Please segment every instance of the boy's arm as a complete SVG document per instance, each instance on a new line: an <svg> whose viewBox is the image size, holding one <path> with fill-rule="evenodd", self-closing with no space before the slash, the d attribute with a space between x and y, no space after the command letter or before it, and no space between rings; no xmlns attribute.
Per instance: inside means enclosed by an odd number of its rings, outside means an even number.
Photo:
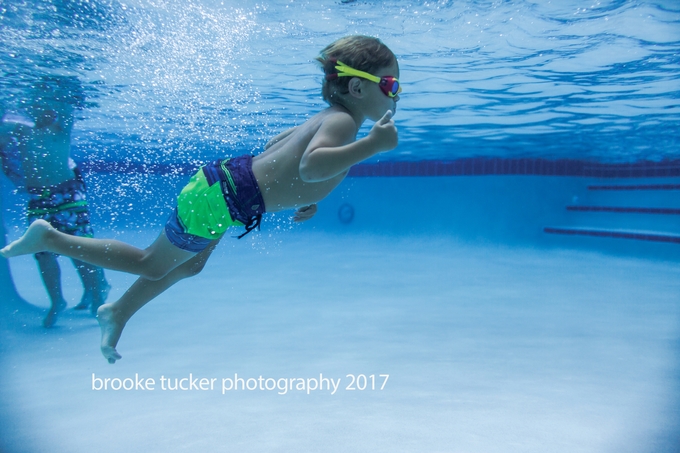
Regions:
<svg viewBox="0 0 680 453"><path fill-rule="evenodd" d="M293 221L297 223L303 222L308 220L312 218L316 214L317 210L317 204L311 204L311 205L298 208L293 217Z"/></svg>
<svg viewBox="0 0 680 453"><path fill-rule="evenodd" d="M297 127L293 127L279 134L267 142L267 143L264 148L264 150L266 150L278 142L290 135L296 128Z"/></svg>
<svg viewBox="0 0 680 453"><path fill-rule="evenodd" d="M336 121L329 121L320 127L301 158L300 167L300 175L302 180L306 182L318 182L330 179L346 171L352 166L380 152L388 151L396 147L398 143L397 130L392 119L392 111L388 110L380 120L376 122L367 136L352 142L355 135L356 126L352 119L348 116Z"/></svg>

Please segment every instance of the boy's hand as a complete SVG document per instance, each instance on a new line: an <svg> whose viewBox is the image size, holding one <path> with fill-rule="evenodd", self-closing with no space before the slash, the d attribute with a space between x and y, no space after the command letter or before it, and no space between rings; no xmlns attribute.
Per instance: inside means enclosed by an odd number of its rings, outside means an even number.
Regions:
<svg viewBox="0 0 680 453"><path fill-rule="evenodd" d="M375 142L377 146L377 152L389 151L395 148L398 143L398 133L395 125L392 119L393 112L389 109L380 120L376 122L369 133L369 135Z"/></svg>
<svg viewBox="0 0 680 453"><path fill-rule="evenodd" d="M293 222L303 222L308 220L316 214L317 210L317 204L311 204L311 205L300 208L296 211L293 217Z"/></svg>

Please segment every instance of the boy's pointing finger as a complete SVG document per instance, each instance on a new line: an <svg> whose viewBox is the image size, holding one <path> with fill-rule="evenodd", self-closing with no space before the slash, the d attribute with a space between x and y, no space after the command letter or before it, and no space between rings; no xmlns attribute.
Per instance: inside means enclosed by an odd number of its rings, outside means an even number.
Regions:
<svg viewBox="0 0 680 453"><path fill-rule="evenodd" d="M393 115L393 113L391 110L387 110L386 112L381 119L380 118L379 124L383 125L388 123L391 119Z"/></svg>

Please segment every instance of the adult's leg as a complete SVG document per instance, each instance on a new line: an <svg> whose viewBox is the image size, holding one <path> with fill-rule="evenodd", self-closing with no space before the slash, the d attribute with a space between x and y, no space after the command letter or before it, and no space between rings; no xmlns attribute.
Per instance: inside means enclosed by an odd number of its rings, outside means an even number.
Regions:
<svg viewBox="0 0 680 453"><path fill-rule="evenodd" d="M50 298L51 306L46 316L43 321L43 326L47 328L52 327L55 323L59 313L65 309L67 304L63 296L61 281L61 273L59 264L56 255L49 253L40 253L35 255L44 285Z"/></svg>
<svg viewBox="0 0 680 453"><path fill-rule="evenodd" d="M89 307L92 313L96 315L97 309L105 302L111 287L105 277L103 269L73 258L73 263L82 281L84 290L80 303L74 307L77 310L87 309Z"/></svg>
<svg viewBox="0 0 680 453"><path fill-rule="evenodd" d="M115 348L127 322L139 309L182 279L196 275L201 271L219 241L211 241L207 248L197 254L190 260L177 267L159 280L151 280L141 277L128 289L120 299L112 303L102 305L98 310L97 314L101 330L101 351L105 358L112 363L121 358Z"/></svg>
<svg viewBox="0 0 680 453"><path fill-rule="evenodd" d="M157 280L162 278L171 271L197 254L179 248L170 243L163 231L152 245L146 249L141 249L120 241L107 239L102 239L74 236L57 231L48 223L42 220L36 220L29 227L22 237L0 250L0 255L7 258L42 251L49 251L83 261L99 267L126 272L142 276L150 280Z"/></svg>

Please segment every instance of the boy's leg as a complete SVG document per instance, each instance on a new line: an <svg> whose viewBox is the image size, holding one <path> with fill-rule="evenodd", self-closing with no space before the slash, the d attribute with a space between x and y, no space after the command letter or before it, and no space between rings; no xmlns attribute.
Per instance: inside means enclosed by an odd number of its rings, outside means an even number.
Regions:
<svg viewBox="0 0 680 453"><path fill-rule="evenodd" d="M105 358L112 363L121 358L115 348L127 321L143 306L182 279L196 275L201 271L219 241L215 240L210 243L207 248L197 254L190 260L177 267L160 280L153 281L140 277L125 293L120 299L112 303L105 304L100 307L97 314L101 330L101 351Z"/></svg>
<svg viewBox="0 0 680 453"><path fill-rule="evenodd" d="M81 261L73 259L73 263L82 280L84 291L80 303L74 307L77 310L82 310L89 307L92 313L96 315L97 309L105 302L111 287L105 278L103 269Z"/></svg>
<svg viewBox="0 0 680 453"><path fill-rule="evenodd" d="M62 291L60 267L56 255L49 253L40 253L35 255L44 285L51 301L51 306L48 313L43 321L43 326L47 328L52 327L56 321L59 313L65 309L67 304L64 299Z"/></svg>
<svg viewBox="0 0 680 453"><path fill-rule="evenodd" d="M60 232L43 220L36 220L29 227L22 237L0 250L0 255L7 258L42 251L48 251L83 261L99 267L126 272L142 276L152 280L157 280L162 278L171 271L197 254L179 248L170 243L163 231L152 245L146 249L141 249L117 240L102 239L74 236Z"/></svg>

